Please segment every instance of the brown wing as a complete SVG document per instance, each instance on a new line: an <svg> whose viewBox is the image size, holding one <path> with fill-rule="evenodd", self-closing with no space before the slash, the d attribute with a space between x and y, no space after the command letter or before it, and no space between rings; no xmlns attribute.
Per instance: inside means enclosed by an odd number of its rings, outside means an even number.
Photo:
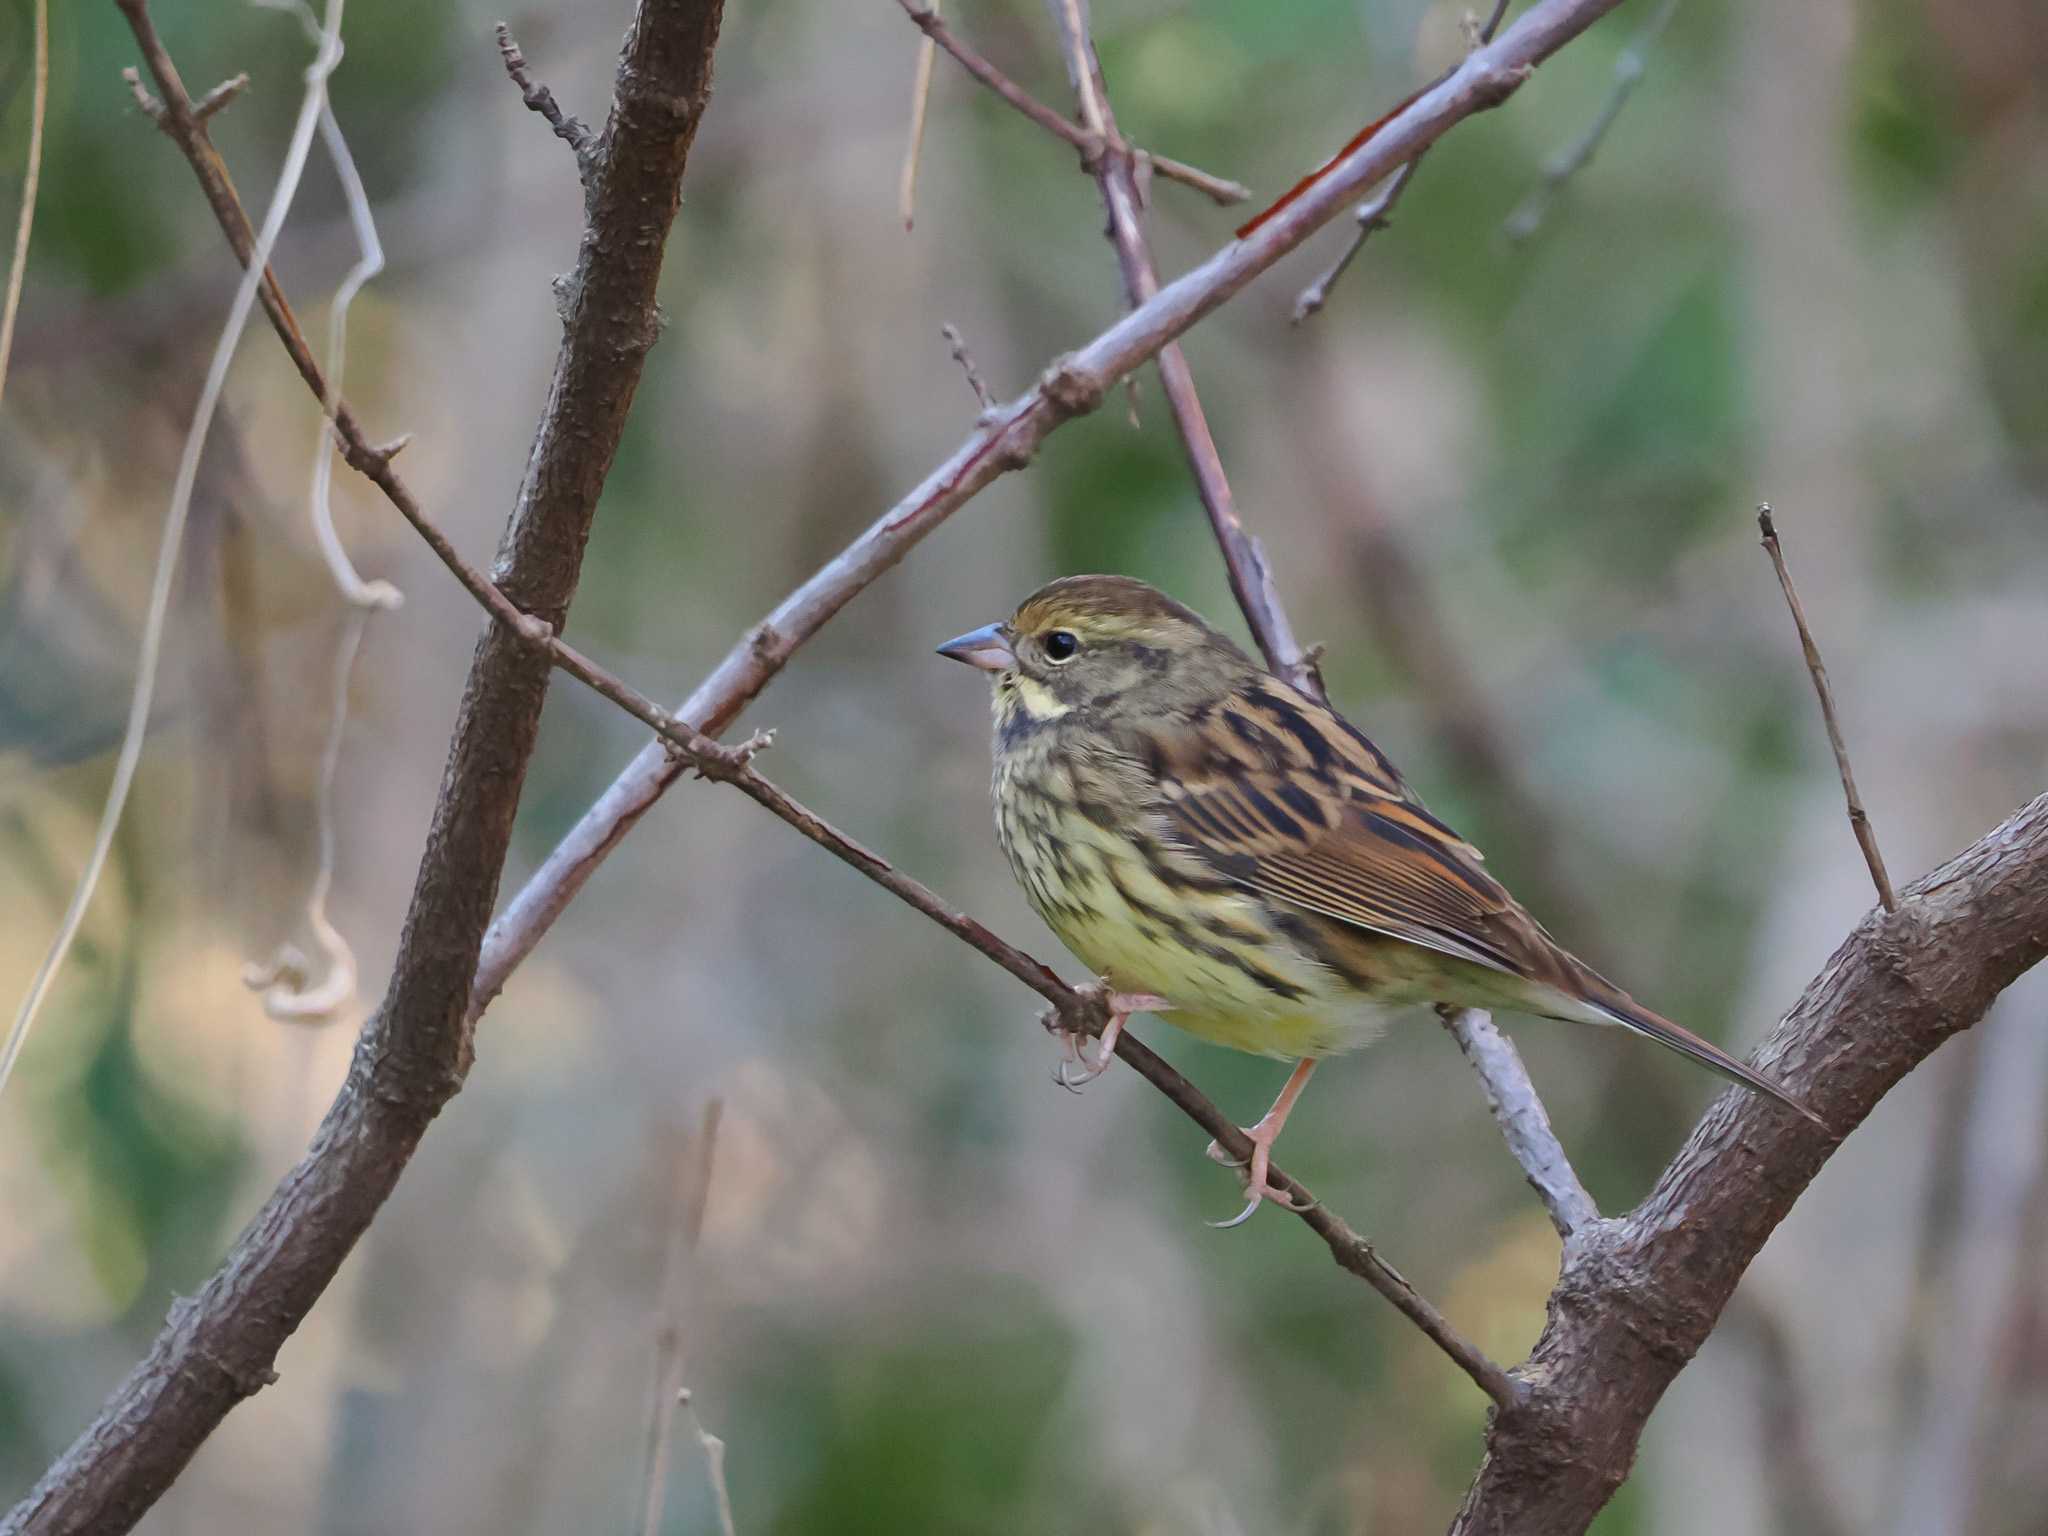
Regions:
<svg viewBox="0 0 2048 1536"><path fill-rule="evenodd" d="M1276 680L1262 678L1183 730L1151 738L1151 765L1162 796L1161 809L1179 839L1210 866L1264 897L1515 975L1541 975L1553 969L1554 946L1482 866L1479 852L1427 811L1376 747L1334 713Z"/></svg>

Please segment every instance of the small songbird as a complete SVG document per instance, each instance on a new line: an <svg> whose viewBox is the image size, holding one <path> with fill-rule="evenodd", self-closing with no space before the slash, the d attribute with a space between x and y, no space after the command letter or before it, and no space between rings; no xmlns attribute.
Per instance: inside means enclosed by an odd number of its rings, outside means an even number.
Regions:
<svg viewBox="0 0 2048 1536"><path fill-rule="evenodd" d="M1087 1077L1103 1071L1126 1016L1147 1010L1208 1041L1298 1062L1270 1112L1252 1129L1244 1221L1264 1199L1284 1198L1266 1182L1272 1146L1319 1058L1370 1044L1390 1013L1421 1004L1495 1008L1632 1030L1820 1123L1802 1102L1713 1044L1645 1008L1566 951L1483 868L1480 852L1431 814L1375 745L1330 708L1262 669L1190 609L1131 578L1093 574L1056 580L1025 599L1011 618L950 640L938 652L993 676L995 816L1000 842L1032 905L1058 936L1111 990L1111 1018L1095 1060L1069 1042Z"/></svg>

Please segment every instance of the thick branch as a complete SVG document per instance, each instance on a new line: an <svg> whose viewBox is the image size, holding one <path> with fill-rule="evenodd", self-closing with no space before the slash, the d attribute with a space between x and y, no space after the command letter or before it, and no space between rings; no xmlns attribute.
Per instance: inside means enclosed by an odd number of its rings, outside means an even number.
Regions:
<svg viewBox="0 0 2048 1536"><path fill-rule="evenodd" d="M1760 1247L1840 1141L1735 1089L1719 1098L1640 1207L1624 1217L1596 1225L1570 1240L1546 1328L1521 1375L1532 1385L1527 1406L1493 1425L1484 1462L1452 1529L1456 1536L1578 1536L1628 1474L1643 1425L1673 1378L1703 1343ZM1844 942L1757 1054L1758 1061L1837 1128L1857 1126L1891 1088L1949 1037L1977 1022L1999 992L2048 954L2048 795L2043 795L1906 893L1896 913L1872 912Z"/></svg>
<svg viewBox="0 0 2048 1536"><path fill-rule="evenodd" d="M433 1116L460 1087L471 1056L469 993L546 692L551 659L495 622L482 634L465 688L443 781L385 1000L365 1025L347 1080L303 1158L277 1188L200 1294L176 1305L155 1344L76 1443L0 1527L4 1532L119 1532L131 1529L229 1410L273 1379L276 1353L311 1308L391 1190ZM522 609L559 628L573 594L593 513L656 328L655 286L690 144L706 103L721 0L645 0L626 39L578 265L568 288L565 334L546 411L499 555L500 587ZM120 0L160 94L173 136L184 146L204 140L191 103L139 0Z"/></svg>
<svg viewBox="0 0 2048 1536"><path fill-rule="evenodd" d="M1025 464L1041 442L1065 421L1098 407L1106 391L1295 248L1343 209L1346 202L1465 118L1497 104L1538 64L1614 8L1620 0L1539 0L1500 39L1468 56L1449 77L1405 105L1374 134L1325 167L1253 229L1165 288L1080 350L1055 362L1036 387L989 418L937 469L751 629L675 713L709 734L721 733L775 676L797 648L920 540L1000 475ZM491 999L622 838L683 770L657 742L642 750L584 815L502 913L487 937L474 995L477 1010Z"/></svg>

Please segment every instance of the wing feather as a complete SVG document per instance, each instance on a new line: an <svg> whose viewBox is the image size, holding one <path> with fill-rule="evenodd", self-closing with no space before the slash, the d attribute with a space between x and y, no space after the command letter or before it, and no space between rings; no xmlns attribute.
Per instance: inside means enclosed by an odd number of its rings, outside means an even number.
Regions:
<svg viewBox="0 0 2048 1536"><path fill-rule="evenodd" d="M1209 717L1154 736L1147 752L1160 786L1162 810L1176 838L1198 857L1260 896L1498 970L1524 976L1543 970L1550 944L1482 865L1478 851L1427 811L1376 747L1333 712L1275 679L1261 678L1259 685L1232 695Z"/></svg>

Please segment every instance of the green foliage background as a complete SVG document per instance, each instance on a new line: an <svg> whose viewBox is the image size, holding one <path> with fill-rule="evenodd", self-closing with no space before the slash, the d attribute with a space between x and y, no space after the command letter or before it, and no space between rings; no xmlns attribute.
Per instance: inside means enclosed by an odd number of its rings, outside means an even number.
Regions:
<svg viewBox="0 0 2048 1536"><path fill-rule="evenodd" d="M1525 243L1502 224L1598 106L1645 4L1634 0L1496 111L1457 130L1315 321L1289 327L1291 299L1338 247L1327 233L1187 341L1235 489L1342 704L1568 941L1655 1005L1738 1047L1755 1041L1870 902L1751 510L1771 499L1838 682L1866 796L1899 879L1927 869L2043 787L2048 633L2048 27L2026 0L1681 6L1612 134ZM1477 1460L1483 1400L1290 1222L1210 1234L1233 1194L1187 1125L1124 1074L1060 1095L1030 997L718 788L686 786L645 820L490 1012L474 1076L268 1390L207 1448L148 1528L342 1531L618 1529L635 1506L676 1148L710 1097L726 1104L705 1236L680 1289L695 1405L723 1438L742 1532L1401 1532L1441 1529ZM0 1111L0 1494L24 1488L76 1430L304 1144L389 962L477 618L386 509L344 481L337 510L360 564L410 596L368 639L341 765L337 920L356 946L365 1003L325 1031L269 1022L237 973L300 927L337 608L303 519L316 416L266 334L249 338L202 476L146 774L81 949ZM667 318L592 541L573 637L651 692L680 699L741 631L954 447L973 412L938 330L951 320L1002 394L1114 319L1121 299L1092 184L1044 137L940 60L915 230L893 211L915 36L891 4L734 3L662 290ZM0 992L20 994L61 909L105 787L170 470L233 272L185 169L124 93L133 42L111 3L55 9L50 135L21 335L0 428ZM792 791L1049 959L988 835L981 691L929 651L1060 572L1128 570L1236 622L1154 378L1062 432L836 619L749 716L781 729L772 769ZM445 527L482 559L512 499L558 334L547 280L573 262L580 213L572 163L502 80L485 10L354 0L333 99L378 209L391 265L353 312L348 392L370 423L419 434L404 463ZM1901 1496L1928 1397L1913 1362L1950 1359L1941 1298L1979 1254L1947 1221L1977 1083L2036 1083L1992 1145L2036 1171L1999 1296L2013 1355L1978 1401L1973 1531L2022 1532L2043 1488L2041 1076L2018 998L1977 1040L1915 1077L1839 1157L1759 1264L1749 1292L1790 1324L1821 1473L1859 1530ZM1458 50L1460 6L1401 0L1098 0L1094 20L1119 116L1133 139L1274 194ZM1538 1330L1557 1250L1448 1040L1422 1020L1317 1079L1285 1159L1500 1359L1520 1359ZM1731 1326L1676 1387L1601 1536L1793 1528L1757 1405L1782 1391ZM1609 1210L1638 1199L1717 1086L1642 1048L1532 1023L1517 1032L1585 1179ZM288 14L160 3L157 19L188 83L252 76L216 135L253 209L270 191L308 49ZM630 723L566 687L552 699L507 881L524 879L640 743ZM553 3L508 18L569 110L598 116L625 8ZM277 265L310 323L353 256L336 182L316 155ZM1046 15L1026 0L965 0L955 24L1048 101L1065 91ZM1520 799L1470 759L1411 661L1419 642L1470 672ZM0 206L12 209L27 135L27 5L0 7ZM1150 229L1169 274L1217 247L1240 216L1158 182ZM1247 1121L1280 1073L1152 1026L1146 1035ZM701 1459L678 1435L666 1529L714 1529ZM1431 633L1394 632L1369 599L1391 540Z"/></svg>

